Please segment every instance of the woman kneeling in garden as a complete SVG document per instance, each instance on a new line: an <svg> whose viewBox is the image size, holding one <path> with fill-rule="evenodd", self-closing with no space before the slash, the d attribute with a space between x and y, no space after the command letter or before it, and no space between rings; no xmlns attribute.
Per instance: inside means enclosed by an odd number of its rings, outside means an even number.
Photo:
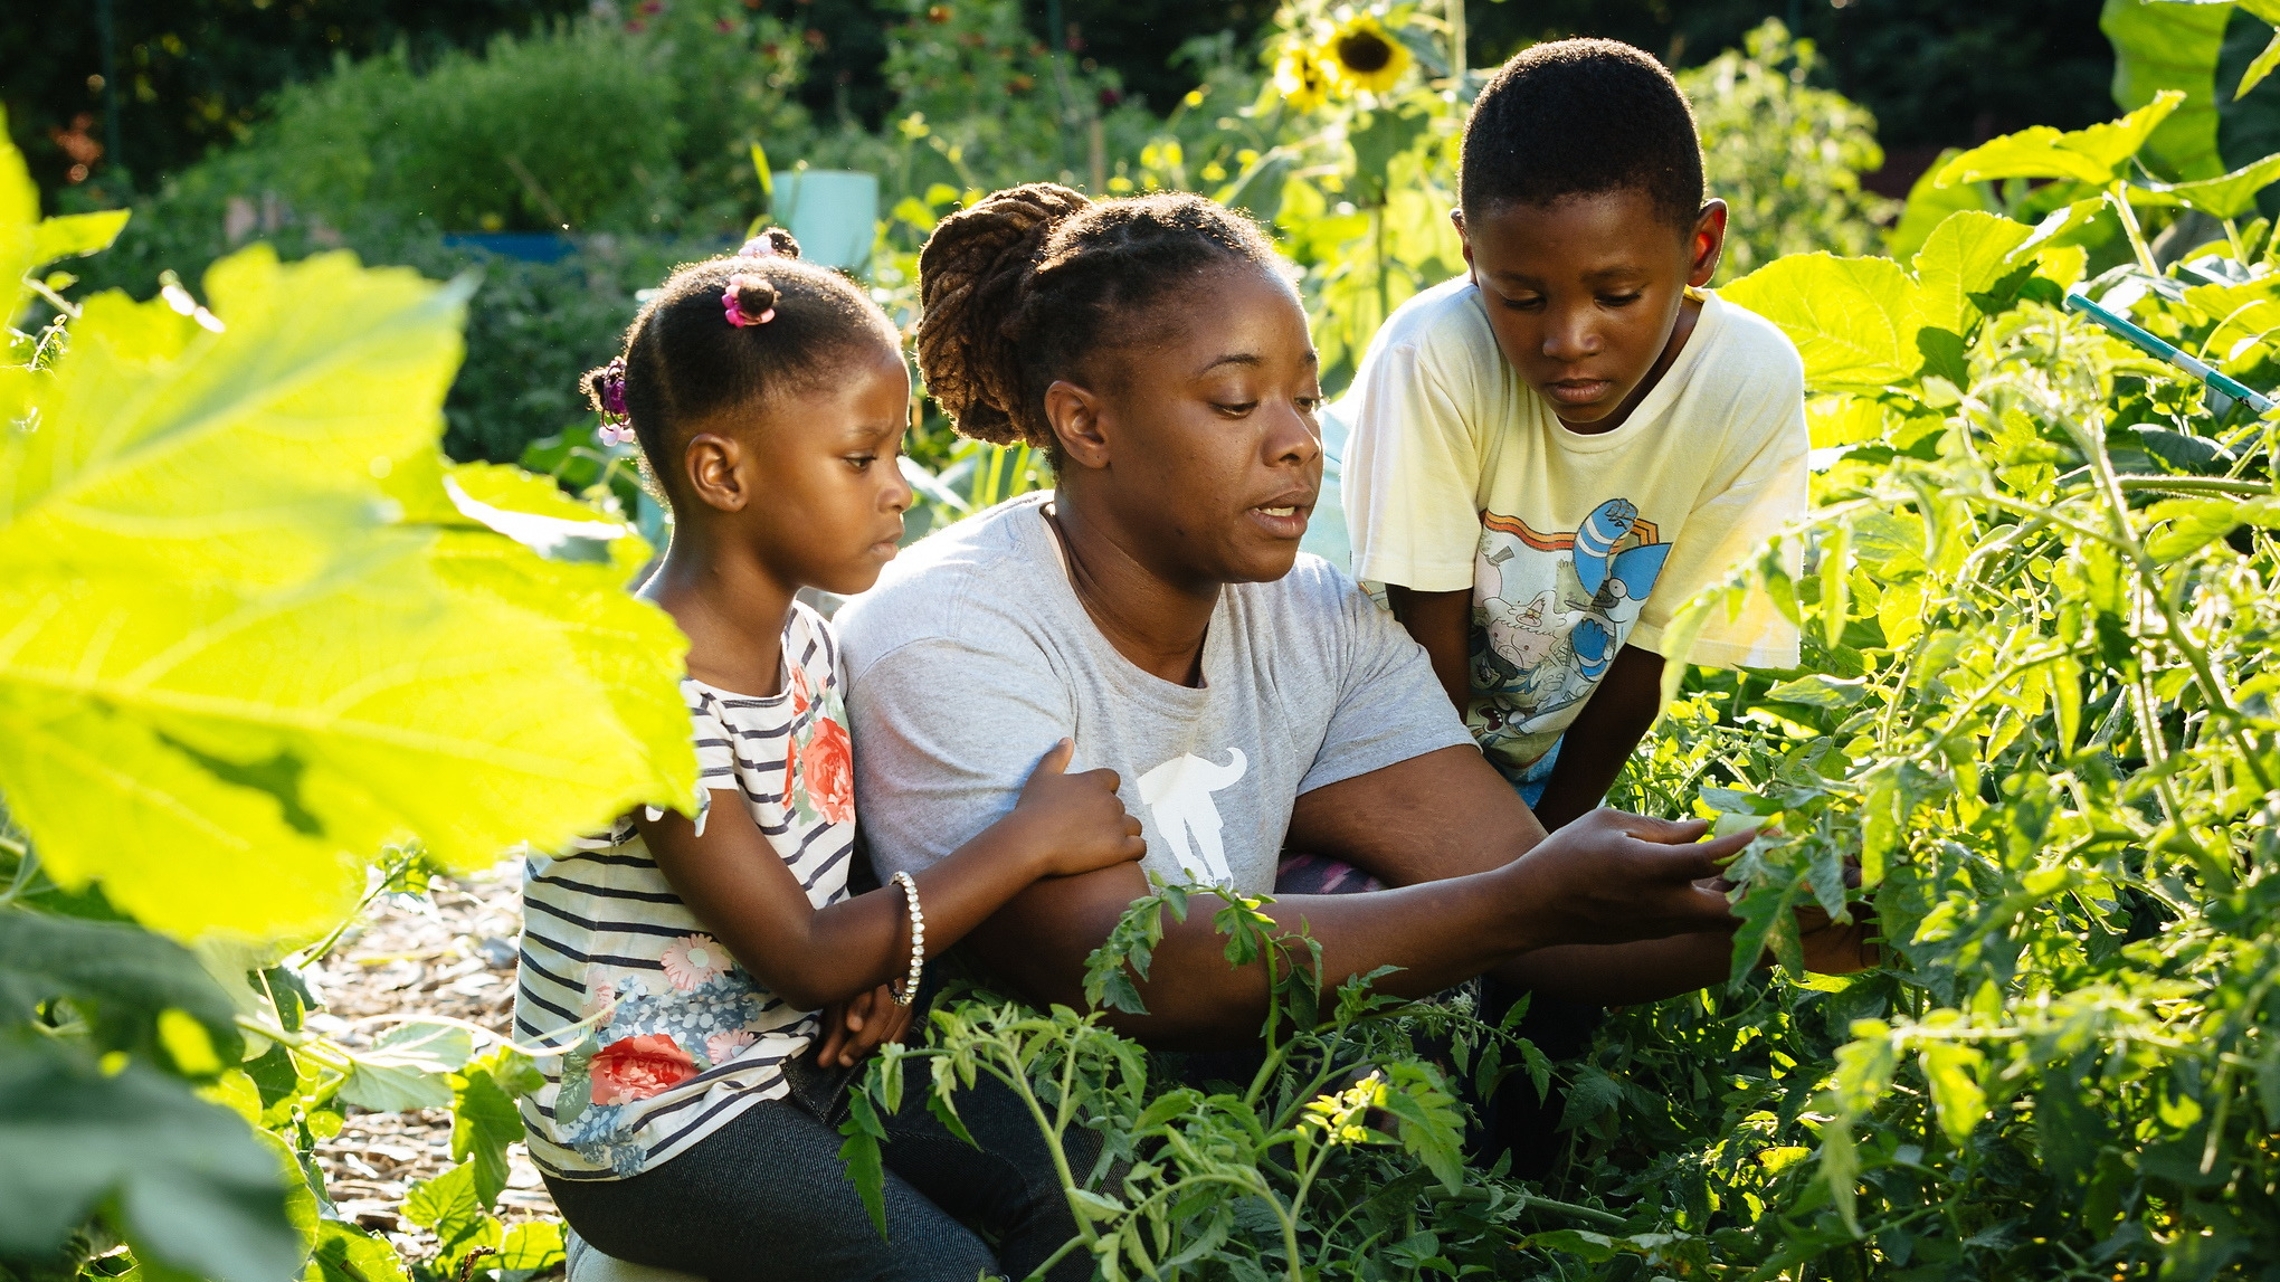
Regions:
<svg viewBox="0 0 2280 1282"><path fill-rule="evenodd" d="M775 231L736 256L680 269L632 326L623 359L589 376L589 392L616 432L635 436L677 518L670 551L641 593L668 611L691 639L685 692L702 774L698 815L639 813L558 858L531 862L515 1026L546 1041L583 1022L593 1028L524 1105L532 1155L571 1227L610 1255L714 1278L971 1279L982 1273L1084 1278L1091 1261L1063 1250L1076 1230L1038 1133L1018 1101L985 1088L959 1101L963 1120L983 1149L951 1137L918 1101L888 1122L886 1209L893 1241L876 1232L837 1154L846 1072L870 1045L903 1029L928 947L945 948L1035 879L1091 872L1138 858L1145 847L1108 771L1066 774L1070 744L1046 745L1014 804L931 867L851 898L847 883L856 816L837 646L828 623L792 599L803 586L858 593L895 553L911 493L895 462L910 389L897 331L860 288L833 272L798 262L790 237Z"/></svg>
<svg viewBox="0 0 2280 1282"><path fill-rule="evenodd" d="M1297 549L1321 481L1317 368L1301 304L1267 241L1251 223L1196 195L1170 194L1096 203L1055 185L1004 190L945 220L922 253L919 358L929 389L967 435L1050 450L1059 488L1013 501L926 540L841 616L868 843L881 874L931 868L1010 810L1040 758L1073 736L1077 763L1116 770L1127 805L1146 820L1147 859L1031 884L973 934L980 957L1030 999L1081 1007L1085 960L1147 886L1147 874L1269 893L1285 849L1347 862L1392 887L1377 893L1282 896L1265 911L1319 941L1326 985L1392 965L1382 990L1420 996L1483 973L1574 1000L1620 1004L1691 990L1727 973L1732 922L1724 894L1706 884L1749 834L1696 844L1704 826L1599 810L1550 836L1474 745L1418 646L1348 578ZM1207 914L1167 925L1142 991L1148 1015L1116 1015L1117 1026L1155 1047L1253 1046L1269 994L1263 967L1231 969ZM1806 939L1835 968L1857 967L1856 938L1823 930Z"/></svg>

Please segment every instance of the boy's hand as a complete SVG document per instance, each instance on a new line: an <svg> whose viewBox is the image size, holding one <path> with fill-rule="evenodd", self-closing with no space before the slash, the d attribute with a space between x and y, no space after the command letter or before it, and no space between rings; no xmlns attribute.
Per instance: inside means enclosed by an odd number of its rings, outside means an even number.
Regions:
<svg viewBox="0 0 2280 1282"><path fill-rule="evenodd" d="M1072 775L1063 773L1073 755L1073 740L1063 738L1048 752L1025 784L1013 812L999 823L1014 830L1008 835L1032 856L1040 876L1067 876L1098 870L1145 857L1146 849L1141 822L1127 811L1116 793L1120 780L1114 771L1103 768Z"/></svg>
<svg viewBox="0 0 2280 1282"><path fill-rule="evenodd" d="M914 1008L895 1003L891 986L883 986L826 1007L821 1015L822 1037L817 1053L817 1063L826 1068L851 1068L885 1042L902 1040L909 1028Z"/></svg>

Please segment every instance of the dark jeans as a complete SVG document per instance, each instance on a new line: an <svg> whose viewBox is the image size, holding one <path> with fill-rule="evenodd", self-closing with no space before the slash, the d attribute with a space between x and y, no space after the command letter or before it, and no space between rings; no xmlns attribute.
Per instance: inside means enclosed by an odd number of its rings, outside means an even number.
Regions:
<svg viewBox="0 0 2280 1282"><path fill-rule="evenodd" d="M842 1075L801 1060L791 1069L792 1096L760 1103L683 1154L633 1177L602 1181L546 1180L558 1208L578 1234L599 1250L626 1261L694 1273L719 1282L789 1278L802 1282L973 1282L978 1277L1024 1277L1078 1233L1039 1131L1020 1099L987 1076L955 1098L959 1112L981 1149L952 1136L924 1107L925 1076L913 1079L901 1113L885 1119L890 1138L883 1148L888 1239L882 1241L838 1155ZM1092 1277L1090 1254L1078 1248L1045 1275L1059 1282ZM1070 1153L1079 1169L1090 1169L1092 1151ZM1093 1137L1080 1131L1071 1137L1072 1149ZM977 1229L997 1242L994 1251Z"/></svg>

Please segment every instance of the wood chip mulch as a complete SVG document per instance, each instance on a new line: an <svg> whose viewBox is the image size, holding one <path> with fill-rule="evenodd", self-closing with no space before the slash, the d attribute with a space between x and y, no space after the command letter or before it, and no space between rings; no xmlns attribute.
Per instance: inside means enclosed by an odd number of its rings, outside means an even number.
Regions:
<svg viewBox="0 0 2280 1282"><path fill-rule="evenodd" d="M355 1024L368 1016L395 1013L452 1016L511 1037L516 951L520 928L520 863L511 860L485 872L455 879L435 878L428 897L388 896L379 901L306 978L323 1009L308 1019L313 1030L360 1043L386 1026ZM399 1114L373 1114L351 1106L342 1132L316 1149L331 1195L342 1216L386 1236L409 1259L430 1259L439 1247L434 1235L402 1218L402 1202L409 1185L451 1169L449 1109L428 1109ZM521 1142L510 1147L510 1180L495 1212L507 1223L559 1216Z"/></svg>

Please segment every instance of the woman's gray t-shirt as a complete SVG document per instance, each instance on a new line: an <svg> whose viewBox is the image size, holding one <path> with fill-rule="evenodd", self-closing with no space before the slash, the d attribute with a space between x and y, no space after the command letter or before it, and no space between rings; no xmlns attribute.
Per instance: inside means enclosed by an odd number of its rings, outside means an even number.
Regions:
<svg viewBox="0 0 2280 1282"><path fill-rule="evenodd" d="M1232 585L1223 591L1205 637L1201 688L1178 686L1139 669L1107 643L1076 597L1044 514L1049 492L1016 499L918 542L834 620L845 656L859 814L879 875L923 868L951 853L1011 810L1032 769L1060 737L1074 739L1073 772L1107 766L1120 774L1122 801L1144 823L1149 852L1142 866L1168 879L1229 884L1246 894L1270 891L1295 798L1306 792L1447 747L1473 744L1420 648L1346 576L1310 554L1276 582Z"/></svg>

